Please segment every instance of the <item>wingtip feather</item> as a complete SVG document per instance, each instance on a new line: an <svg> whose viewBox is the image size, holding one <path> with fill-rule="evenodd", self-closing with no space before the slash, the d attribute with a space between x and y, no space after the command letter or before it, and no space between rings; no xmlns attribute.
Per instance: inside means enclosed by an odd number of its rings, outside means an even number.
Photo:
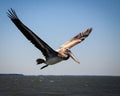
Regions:
<svg viewBox="0 0 120 96"><path fill-rule="evenodd" d="M11 19L18 19L18 17L14 9L10 8L9 10L8 8L7 16Z"/></svg>

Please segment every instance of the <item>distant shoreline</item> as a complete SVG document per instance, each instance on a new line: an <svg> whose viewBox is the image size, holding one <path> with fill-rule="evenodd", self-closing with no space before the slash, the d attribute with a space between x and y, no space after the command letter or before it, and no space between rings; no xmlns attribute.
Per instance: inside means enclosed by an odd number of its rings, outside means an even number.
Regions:
<svg viewBox="0 0 120 96"><path fill-rule="evenodd" d="M10 74L2 73L4 74L0 74L0 76L56 76L60 77L58 76L62 77L60 76L71 77L71 76L74 77L120 77L120 76L106 75L28 75L20 74L16 74L12 73L14 74Z"/></svg>

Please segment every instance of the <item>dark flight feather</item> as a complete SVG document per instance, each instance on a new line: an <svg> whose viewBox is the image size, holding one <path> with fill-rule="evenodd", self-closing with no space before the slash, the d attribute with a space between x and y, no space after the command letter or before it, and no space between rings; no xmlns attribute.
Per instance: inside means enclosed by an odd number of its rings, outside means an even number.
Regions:
<svg viewBox="0 0 120 96"><path fill-rule="evenodd" d="M34 33L26 26L21 22L17 15L15 11L11 8L11 10L8 10L7 15L8 13L8 16L17 27L23 34L26 38L32 42L32 44L34 44L36 48L37 48L42 52L46 59L55 55L57 54L59 54L55 51L47 44L40 38ZM50 54L51 53L53 54Z"/></svg>

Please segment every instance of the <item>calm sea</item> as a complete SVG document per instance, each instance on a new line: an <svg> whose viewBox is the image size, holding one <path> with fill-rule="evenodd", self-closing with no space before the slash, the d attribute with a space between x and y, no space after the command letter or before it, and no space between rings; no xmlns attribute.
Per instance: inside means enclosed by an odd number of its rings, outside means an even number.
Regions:
<svg viewBox="0 0 120 96"><path fill-rule="evenodd" d="M120 77L116 76L26 76L14 74L15 75L0 75L0 96L120 96Z"/></svg>

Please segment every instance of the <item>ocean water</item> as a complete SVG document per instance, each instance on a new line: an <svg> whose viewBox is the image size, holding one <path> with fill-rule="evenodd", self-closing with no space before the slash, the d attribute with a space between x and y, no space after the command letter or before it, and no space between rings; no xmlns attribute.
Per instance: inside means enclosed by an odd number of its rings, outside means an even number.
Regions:
<svg viewBox="0 0 120 96"><path fill-rule="evenodd" d="M114 76L32 76L14 75L0 75L0 96L120 96L120 77Z"/></svg>

